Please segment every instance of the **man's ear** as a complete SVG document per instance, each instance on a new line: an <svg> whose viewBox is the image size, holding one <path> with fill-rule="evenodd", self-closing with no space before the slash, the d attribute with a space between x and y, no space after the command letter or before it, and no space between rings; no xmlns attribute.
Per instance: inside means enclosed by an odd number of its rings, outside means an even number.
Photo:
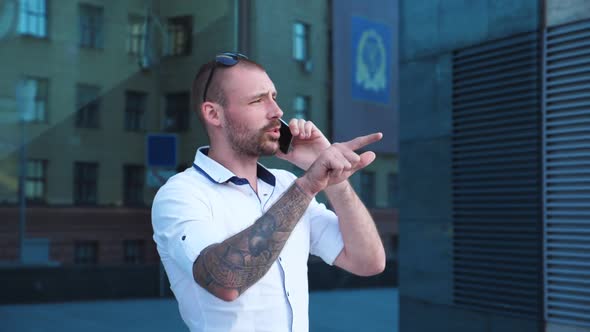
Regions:
<svg viewBox="0 0 590 332"><path fill-rule="evenodd" d="M221 125L221 106L215 103L214 103L208 101L201 104L201 109L204 121L210 125L217 127Z"/></svg>

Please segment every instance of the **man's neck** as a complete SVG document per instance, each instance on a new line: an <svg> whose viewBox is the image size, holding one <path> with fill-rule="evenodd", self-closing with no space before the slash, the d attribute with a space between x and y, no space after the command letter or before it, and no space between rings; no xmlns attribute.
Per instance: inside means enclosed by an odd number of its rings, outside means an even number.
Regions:
<svg viewBox="0 0 590 332"><path fill-rule="evenodd" d="M257 190L257 169L258 157L244 155L237 153L233 150L220 149L213 146L211 146L209 150L208 157L214 160L226 168L239 177L247 179L254 190Z"/></svg>

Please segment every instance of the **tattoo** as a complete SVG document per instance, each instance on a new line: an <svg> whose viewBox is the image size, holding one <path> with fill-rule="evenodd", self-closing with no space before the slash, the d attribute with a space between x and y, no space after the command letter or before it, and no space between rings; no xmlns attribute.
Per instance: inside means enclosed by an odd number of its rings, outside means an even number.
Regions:
<svg viewBox="0 0 590 332"><path fill-rule="evenodd" d="M268 211L263 215L251 226L221 243L212 245L203 250L193 267L194 278L197 283L214 294L216 289L237 290L241 294L264 276L278 257L291 233L309 205L311 198L295 182Z"/></svg>

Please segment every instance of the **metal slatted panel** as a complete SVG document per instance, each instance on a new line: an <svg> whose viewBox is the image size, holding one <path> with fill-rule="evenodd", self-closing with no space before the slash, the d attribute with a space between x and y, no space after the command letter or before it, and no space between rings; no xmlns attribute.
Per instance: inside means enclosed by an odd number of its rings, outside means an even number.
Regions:
<svg viewBox="0 0 590 332"><path fill-rule="evenodd" d="M571 324L581 326L590 326L590 20L547 29L544 37L543 104L544 219L545 269L545 317L547 321Z"/></svg>
<svg viewBox="0 0 590 332"><path fill-rule="evenodd" d="M453 131L452 144L453 172L452 176L453 196L454 302L458 305L480 310L537 318L541 317L542 281L542 205L540 77L539 37L537 33L528 33L458 51L453 55Z"/></svg>

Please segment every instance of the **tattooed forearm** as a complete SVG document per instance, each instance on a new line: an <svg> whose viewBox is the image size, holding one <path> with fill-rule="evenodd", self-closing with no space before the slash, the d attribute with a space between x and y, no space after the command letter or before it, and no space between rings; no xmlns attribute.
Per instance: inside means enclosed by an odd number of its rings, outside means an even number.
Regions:
<svg viewBox="0 0 590 332"><path fill-rule="evenodd" d="M194 277L197 283L215 295L220 291L235 290L239 295L265 275L268 270L278 257L292 231L312 200L295 182L272 207L251 226L221 243L213 245L203 250L193 267Z"/></svg>

